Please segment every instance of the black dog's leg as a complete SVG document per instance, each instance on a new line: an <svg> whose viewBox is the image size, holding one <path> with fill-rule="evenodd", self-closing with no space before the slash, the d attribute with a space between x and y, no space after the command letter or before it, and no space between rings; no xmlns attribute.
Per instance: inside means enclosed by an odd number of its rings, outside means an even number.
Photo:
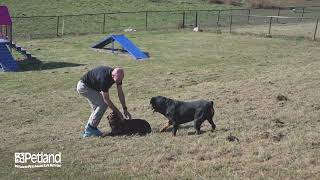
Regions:
<svg viewBox="0 0 320 180"><path fill-rule="evenodd" d="M201 125L203 121L201 119L197 119L195 120L194 121L194 126L196 130L196 134L198 135L201 134L201 130L199 129L201 129Z"/></svg>
<svg viewBox="0 0 320 180"><path fill-rule="evenodd" d="M201 134L201 129L200 131L201 126L205 119L204 117L204 113L201 111L197 111L199 112L195 113L194 122L194 126L196 130L196 134L198 135Z"/></svg>
<svg viewBox="0 0 320 180"><path fill-rule="evenodd" d="M208 121L211 125L212 127L212 133L216 128L216 126L213 121L212 118L209 118Z"/></svg>
<svg viewBox="0 0 320 180"><path fill-rule="evenodd" d="M173 127L172 131L174 138L176 135L176 133L178 129L179 125L177 123L173 123Z"/></svg>

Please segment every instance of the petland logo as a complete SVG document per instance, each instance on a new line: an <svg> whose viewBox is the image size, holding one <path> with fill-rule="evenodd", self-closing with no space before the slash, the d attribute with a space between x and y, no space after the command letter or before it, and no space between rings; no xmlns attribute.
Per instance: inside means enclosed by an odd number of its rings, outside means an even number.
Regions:
<svg viewBox="0 0 320 180"><path fill-rule="evenodd" d="M61 167L61 152L60 152L57 154L45 154L42 152L35 154L30 153L26 152L17 152L19 153L15 153L15 167L18 168L29 168L48 167Z"/></svg>

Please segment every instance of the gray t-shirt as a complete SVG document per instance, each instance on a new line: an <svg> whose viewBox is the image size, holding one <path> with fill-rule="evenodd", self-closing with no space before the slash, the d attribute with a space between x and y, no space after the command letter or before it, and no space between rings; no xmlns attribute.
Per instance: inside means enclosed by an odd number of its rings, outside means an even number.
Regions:
<svg viewBox="0 0 320 180"><path fill-rule="evenodd" d="M107 92L108 92L109 89L115 82L112 77L112 73L113 69L111 67L103 66L99 66L89 71L84 75L83 75L81 79L85 85L86 84L89 87L100 92L100 91ZM121 83L117 84L119 85L123 84Z"/></svg>

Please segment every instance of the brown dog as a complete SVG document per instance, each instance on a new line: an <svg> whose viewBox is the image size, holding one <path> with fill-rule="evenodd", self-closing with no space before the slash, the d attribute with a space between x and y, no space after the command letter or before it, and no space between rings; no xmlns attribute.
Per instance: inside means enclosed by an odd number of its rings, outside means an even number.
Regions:
<svg viewBox="0 0 320 180"><path fill-rule="evenodd" d="M113 112L111 112L107 117L109 124L111 128L111 132L107 132L102 135L102 137L108 136L112 136L131 135L137 134L140 135L145 135L149 133L151 133L151 127L149 123L145 120L141 119L137 119L125 120L122 122L121 121L117 114Z"/></svg>

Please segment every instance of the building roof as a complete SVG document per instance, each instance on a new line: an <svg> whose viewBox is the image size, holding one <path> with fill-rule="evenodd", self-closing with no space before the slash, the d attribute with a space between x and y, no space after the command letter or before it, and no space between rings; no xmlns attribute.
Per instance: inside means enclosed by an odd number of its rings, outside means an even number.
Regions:
<svg viewBox="0 0 320 180"><path fill-rule="evenodd" d="M12 23L8 8L5 6L0 6L0 25L12 25Z"/></svg>

